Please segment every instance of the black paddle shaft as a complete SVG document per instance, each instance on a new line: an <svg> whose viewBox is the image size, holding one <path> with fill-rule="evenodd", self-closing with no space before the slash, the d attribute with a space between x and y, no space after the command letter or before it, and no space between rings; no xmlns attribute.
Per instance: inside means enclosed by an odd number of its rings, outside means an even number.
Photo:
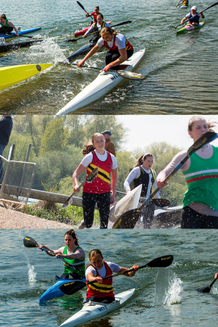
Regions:
<svg viewBox="0 0 218 327"><path fill-rule="evenodd" d="M197 291L204 293L209 293L213 285L216 281L218 279L214 279L212 283L208 286L197 289Z"/></svg>

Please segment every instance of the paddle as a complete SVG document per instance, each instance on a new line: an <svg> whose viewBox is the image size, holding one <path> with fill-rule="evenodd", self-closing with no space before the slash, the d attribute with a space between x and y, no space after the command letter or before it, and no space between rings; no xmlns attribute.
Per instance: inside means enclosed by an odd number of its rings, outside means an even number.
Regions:
<svg viewBox="0 0 218 327"><path fill-rule="evenodd" d="M109 71L104 73L113 73L117 74L117 75L127 79L136 80L143 80L147 77L141 74L137 73L135 73L130 71L120 70L115 70L109 69ZM86 65L82 65L81 67L89 68L93 69L102 70L102 68ZM71 65L78 65L75 63L71 63Z"/></svg>
<svg viewBox="0 0 218 327"><path fill-rule="evenodd" d="M126 21L119 23L116 24L111 26L112 27L114 27L123 25L133 22L129 20L130 21ZM83 36L80 37L66 40L66 42L73 42L77 41L81 39L84 39ZM94 34L99 33L98 31L96 32L91 33L87 36L90 36Z"/></svg>
<svg viewBox="0 0 218 327"><path fill-rule="evenodd" d="M14 35L14 37L23 37L30 38L34 38L34 36L27 36L26 34L22 35L16 36L16 34L10 33L7 33L3 35L6 35L10 36Z"/></svg>
<svg viewBox="0 0 218 327"><path fill-rule="evenodd" d="M157 206L161 207L165 207L170 205L170 201L167 199L160 199L154 198L156 199L152 199L152 203L153 203ZM116 190L116 193L126 195L127 193L120 191ZM144 201L145 199L146 198L140 197L140 199Z"/></svg>
<svg viewBox="0 0 218 327"><path fill-rule="evenodd" d="M202 13L212 7L218 5L218 2L215 3L211 5L205 9L200 12ZM178 25L173 27L175 28L180 27L178 26L183 25L181 23ZM185 22L188 18L183 22L184 25ZM172 26L172 25L171 24L171 26Z"/></svg>
<svg viewBox="0 0 218 327"><path fill-rule="evenodd" d="M85 183L86 182L90 183L97 177L98 173L98 167L97 167L92 170L92 171L80 185L79 184L78 190L80 190L80 189ZM71 205L72 205L73 201L73 197L75 193L74 191L71 195L66 201L63 205L62 208L66 208Z"/></svg>
<svg viewBox="0 0 218 327"><path fill-rule="evenodd" d="M77 2L77 3L81 8L83 10L86 12L87 12L82 4L78 1Z"/></svg>
<svg viewBox="0 0 218 327"><path fill-rule="evenodd" d="M171 255L167 255L165 256L159 257L153 260L142 266L139 266L138 270L139 269L150 267L155 267L159 268L168 267L173 261L173 256ZM125 275L126 273L134 271L134 269L132 268L130 269L125 271L125 272L113 274L109 276L103 278L103 280L115 277L122 275ZM59 288L63 293L68 294L66 293L65 292L67 288L68 293L70 290L70 288L65 286L66 285L61 285ZM87 283L81 288L82 288L86 286L87 285L96 283L96 281L92 281ZM70 294L72 294L73 289L72 289ZM73 288L73 285L72 286Z"/></svg>
<svg viewBox="0 0 218 327"><path fill-rule="evenodd" d="M205 293L209 293L213 285L216 281L218 279L214 279L212 283L208 286L197 289L197 291Z"/></svg>
<svg viewBox="0 0 218 327"><path fill-rule="evenodd" d="M153 197L157 194L160 189L159 186L143 203L139 208L129 210L123 213L115 222L112 228L114 229L119 228L134 228L135 225L137 221L140 217L142 208L150 203ZM214 140L218 137L218 134L213 132L207 132L203 135L188 149L187 154L176 166L163 182L165 183L180 169L193 153L200 149L200 148Z"/></svg>

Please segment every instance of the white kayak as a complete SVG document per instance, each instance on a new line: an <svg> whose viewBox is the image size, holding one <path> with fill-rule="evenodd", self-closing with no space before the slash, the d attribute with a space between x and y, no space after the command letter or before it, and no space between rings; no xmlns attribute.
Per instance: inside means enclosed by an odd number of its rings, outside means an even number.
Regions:
<svg viewBox="0 0 218 327"><path fill-rule="evenodd" d="M97 100L106 94L119 84L124 78L113 72L109 73L101 72L94 81L86 87L76 96L55 115L64 115L79 109L80 108L88 105ZM128 66L124 69L127 71L132 71L144 56L146 49L143 49L133 54L129 59L128 59L119 66L123 65Z"/></svg>
<svg viewBox="0 0 218 327"><path fill-rule="evenodd" d="M141 183L140 185L135 188L129 192L123 198L113 205L114 206L110 209L109 218L109 223L114 223L122 214L128 210L134 209L138 207L138 205L141 193L142 185Z"/></svg>
<svg viewBox="0 0 218 327"><path fill-rule="evenodd" d="M84 304L82 309L78 312L72 316L59 326L62 327L68 327L79 326L84 324L87 322L95 319L105 315L112 311L119 309L120 307L124 305L127 300L134 294L135 290L136 289L131 289L126 291L125 291L116 295L115 294L115 299L116 300L111 303L106 303L94 302L90 301Z"/></svg>

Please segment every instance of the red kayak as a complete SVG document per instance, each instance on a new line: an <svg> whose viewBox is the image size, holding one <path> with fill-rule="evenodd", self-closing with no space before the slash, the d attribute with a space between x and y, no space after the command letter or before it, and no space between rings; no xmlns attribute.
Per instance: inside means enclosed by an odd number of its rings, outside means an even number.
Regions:
<svg viewBox="0 0 218 327"><path fill-rule="evenodd" d="M75 32L74 37L78 37L84 35L91 25L89 27L77 32ZM113 21L109 21L107 23L109 24Z"/></svg>

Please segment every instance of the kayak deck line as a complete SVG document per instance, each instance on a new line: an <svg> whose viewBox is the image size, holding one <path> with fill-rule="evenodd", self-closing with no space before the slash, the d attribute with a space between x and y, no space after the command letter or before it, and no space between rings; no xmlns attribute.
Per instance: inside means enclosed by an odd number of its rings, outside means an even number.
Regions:
<svg viewBox="0 0 218 327"><path fill-rule="evenodd" d="M17 37L21 36L25 34L32 33L36 31L41 30L41 27L37 27L37 28L28 29L20 31L18 31L19 36L16 36L16 33L13 31L9 33L5 34L0 34L0 37L4 37L5 39Z"/></svg>
<svg viewBox="0 0 218 327"><path fill-rule="evenodd" d="M54 64L50 63L46 63L48 64L32 64L22 65L8 66L0 67L0 90L2 90L8 87L12 86L21 82L39 73L52 66Z"/></svg>
<svg viewBox="0 0 218 327"><path fill-rule="evenodd" d="M79 311L72 316L60 325L60 327L71 327L80 326L88 322L103 316L122 307L133 295L135 291L135 289L130 289L128 290L115 295L115 300L111 303L106 303L90 301L85 303L80 311Z"/></svg>
<svg viewBox="0 0 218 327"><path fill-rule="evenodd" d="M105 95L120 83L124 80L124 77L118 76L117 72L107 72L101 71L95 80L88 85L59 111L56 115L64 115L91 104ZM128 66L124 69L127 71L132 71L141 60L144 57L146 49L142 49L133 54L133 55L119 66Z"/></svg>

